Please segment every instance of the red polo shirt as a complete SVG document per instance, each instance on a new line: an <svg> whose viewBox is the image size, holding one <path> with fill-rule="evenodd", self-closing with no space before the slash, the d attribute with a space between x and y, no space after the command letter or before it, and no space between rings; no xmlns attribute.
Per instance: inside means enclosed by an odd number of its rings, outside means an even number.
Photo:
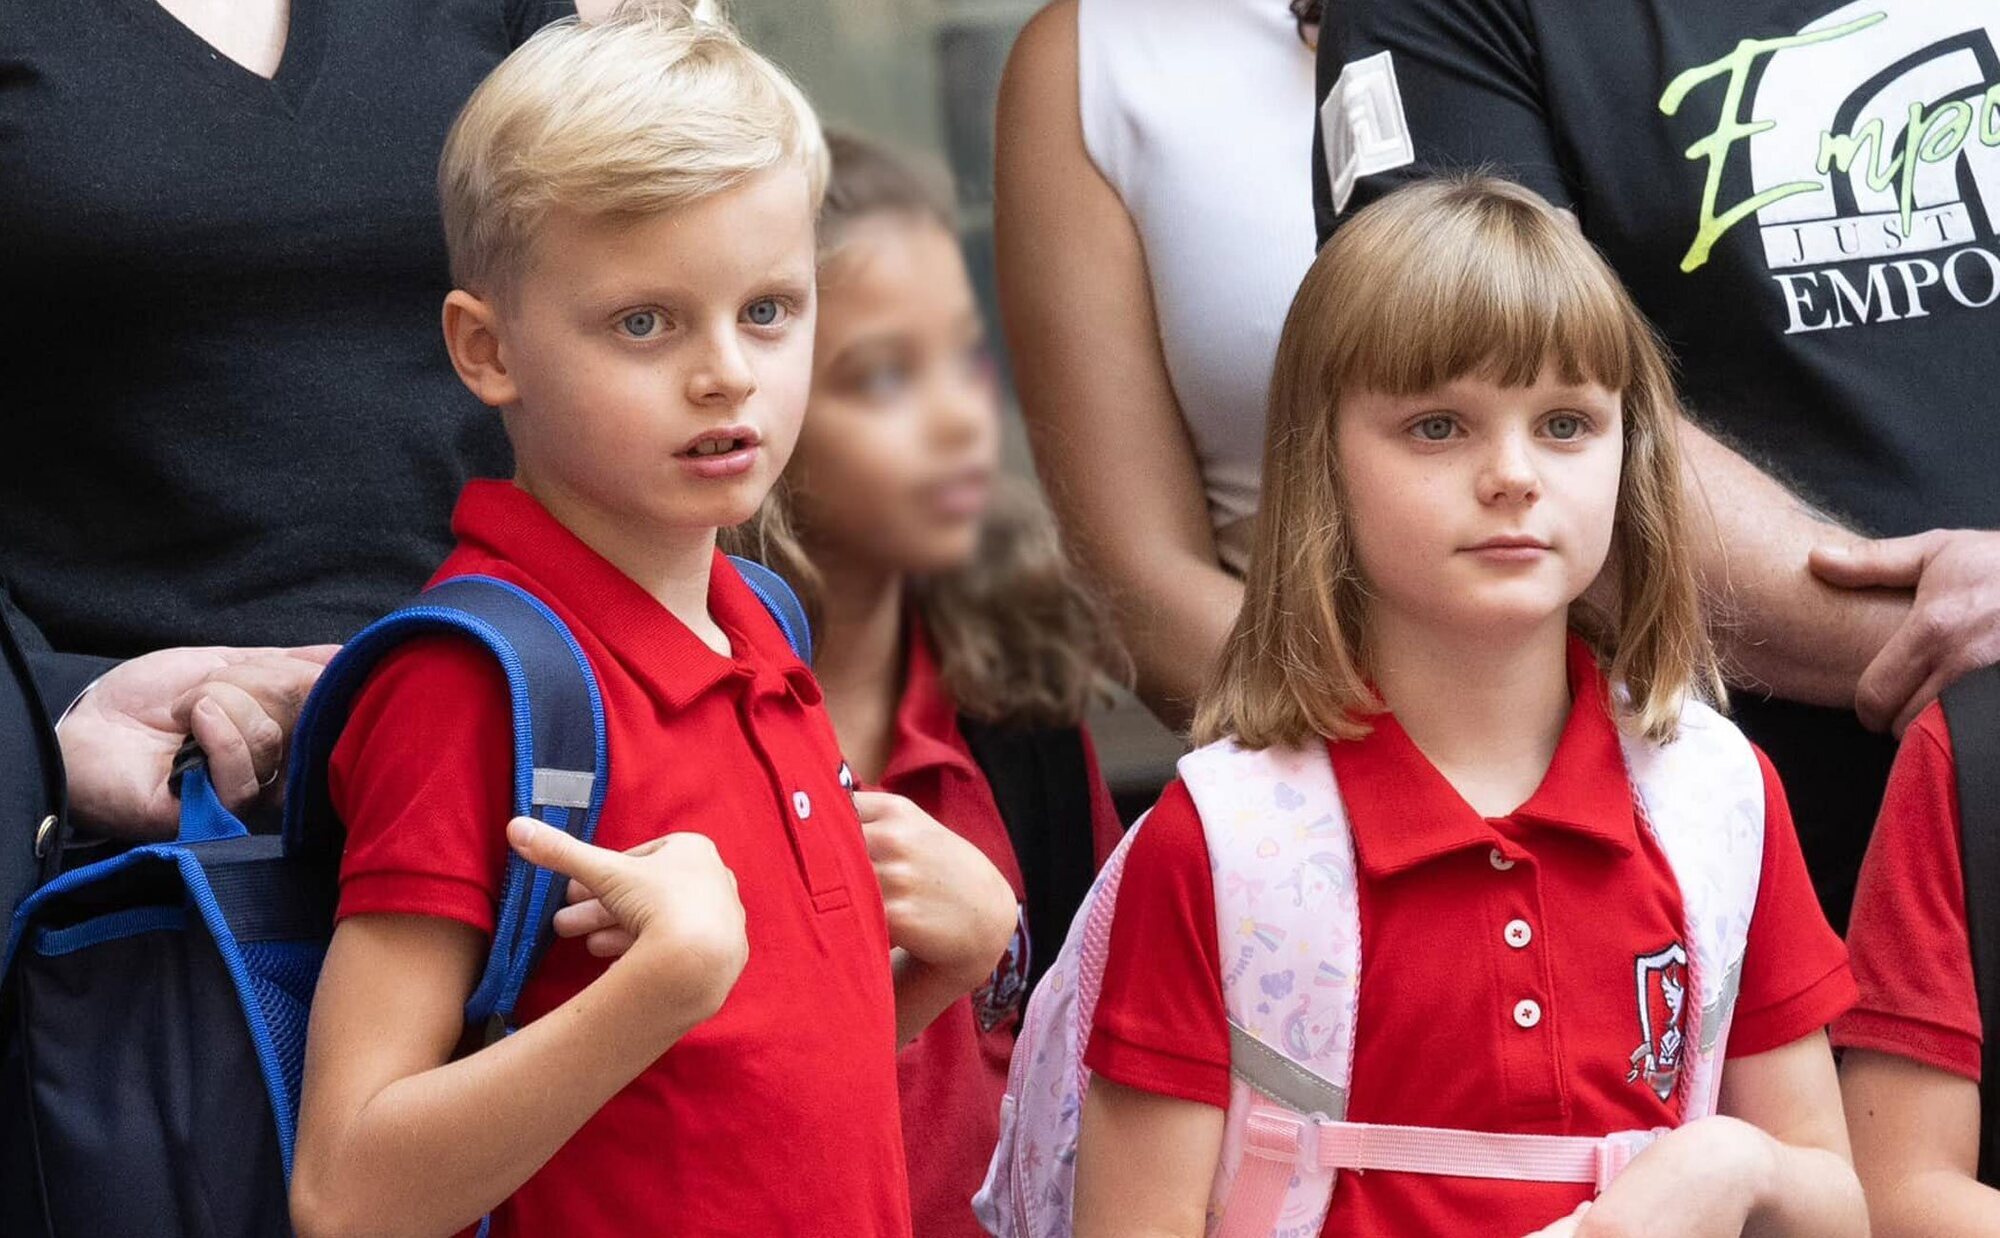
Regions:
<svg viewBox="0 0 2000 1238"><path fill-rule="evenodd" d="M1021 989L1030 950L1053 952L1061 947L1060 929L1037 932L1023 920L1008 958L984 987L953 1004L900 1052L898 1066L915 1233L921 1238L984 1238L970 1208L998 1140L998 1113L1017 1031ZM1025 898L1019 864L994 795L957 725L957 707L940 679L935 656L922 629L913 620L891 751L879 787L906 797L979 848L1010 881L1018 903ZM1097 857L1101 865L1123 832L1086 731L1083 735Z"/></svg>
<svg viewBox="0 0 2000 1238"><path fill-rule="evenodd" d="M729 639L734 656L718 656L635 583L569 533L527 494L504 482L472 482L453 516L459 544L436 578L481 573L516 583L542 599L568 623L598 676L608 723L610 777L596 842L620 850L676 829L706 833L738 880L750 940L749 963L723 1006L602 1107L494 1216L498 1235L759 1234L908 1235L909 1214L896 1095L893 998L884 911L816 683L738 576L719 555L712 570L708 609ZM437 637L398 650L366 685L332 761L330 791L348 831L339 912L444 916L491 932L506 848L512 744L504 679L490 657L467 642ZM576 940L558 940L528 982L519 1011L529 1021L572 997L607 967Z"/></svg>
<svg viewBox="0 0 2000 1238"><path fill-rule="evenodd" d="M1895 1054L1977 1082L1981 1078L1983 1036L1966 917L1956 773L1949 733L1941 707L1933 702L1907 729L1894 764L1860 878L1848 936L1860 996L1856 1006L1833 1025L1835 1044Z"/></svg>
<svg viewBox="0 0 2000 1238"><path fill-rule="evenodd" d="M1386 713L1366 738L1329 745L1356 847L1364 967L1348 1118L1357 1121L1582 1136L1678 1123L1678 1114L1631 1065L1646 1041L1634 979L1636 962L1682 940L1681 900L1665 855L1638 821L1602 677L1581 643L1571 645L1574 704L1542 786L1511 815L1487 819L1472 810ZM1229 1062L1212 879L1201 823L1187 789L1172 783L1129 851L1087 1065L1120 1084L1219 1106L1228 1104ZM1777 776L1760 755L1767 793L1764 865L1728 1054L1741 1057L1781 1046L1819 1029L1853 1000L1843 947L1818 911ZM1590 1196L1589 1187L1374 1172L1342 1175L1323 1234L1492 1235L1517 1238L1565 1215Z"/></svg>

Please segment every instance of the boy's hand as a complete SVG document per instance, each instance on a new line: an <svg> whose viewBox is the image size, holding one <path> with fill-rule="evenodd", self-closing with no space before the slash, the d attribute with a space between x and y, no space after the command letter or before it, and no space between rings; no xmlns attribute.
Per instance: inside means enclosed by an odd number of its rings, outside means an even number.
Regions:
<svg viewBox="0 0 2000 1238"><path fill-rule="evenodd" d="M1739 1238L1767 1179L1775 1172L1775 1140L1756 1127L1731 1117L1704 1118L1670 1132L1637 1157L1597 1200L1528 1238Z"/></svg>
<svg viewBox="0 0 2000 1238"><path fill-rule="evenodd" d="M854 800L886 907L891 943L928 966L965 979L967 990L985 978L1006 950L1017 922L1018 907L1008 881L979 849L900 796L877 792L856 792Z"/></svg>
<svg viewBox="0 0 2000 1238"><path fill-rule="evenodd" d="M683 832L668 834L623 854L596 847L532 818L516 818L508 824L508 841L526 861L572 878L572 897L584 900L557 913L557 932L565 936L604 933L616 948L592 948L600 956L623 955L617 966L640 968L652 974L673 1003L682 1004L698 1021L718 1011L748 961L748 940L736 880L707 836Z"/></svg>

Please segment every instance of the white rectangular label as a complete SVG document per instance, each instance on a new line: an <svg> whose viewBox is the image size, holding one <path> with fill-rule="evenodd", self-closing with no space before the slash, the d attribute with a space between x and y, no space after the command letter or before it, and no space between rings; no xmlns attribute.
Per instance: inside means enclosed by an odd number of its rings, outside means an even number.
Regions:
<svg viewBox="0 0 2000 1238"><path fill-rule="evenodd" d="M1344 212L1356 179L1414 163L1414 148L1397 85L1391 53L1386 50L1346 65L1321 107L1321 124L1334 210Z"/></svg>

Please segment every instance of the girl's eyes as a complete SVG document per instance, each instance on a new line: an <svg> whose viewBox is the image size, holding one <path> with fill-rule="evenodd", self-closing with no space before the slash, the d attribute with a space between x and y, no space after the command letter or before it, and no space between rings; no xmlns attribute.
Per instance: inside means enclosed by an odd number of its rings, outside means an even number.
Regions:
<svg viewBox="0 0 2000 1238"><path fill-rule="evenodd" d="M1411 427L1411 432L1422 441L1431 442L1443 442L1452 438L1458 429L1456 420L1448 415L1437 414L1423 417Z"/></svg>
<svg viewBox="0 0 2000 1238"><path fill-rule="evenodd" d="M1574 441L1581 438L1587 433L1589 426L1587 420L1578 414L1570 413L1557 413L1548 418L1544 423L1544 431L1553 439L1564 442Z"/></svg>
<svg viewBox="0 0 2000 1238"><path fill-rule="evenodd" d="M907 367L899 363L883 363L868 367L859 377L855 385L856 389L863 398L877 402L886 402L902 394L910 383L911 373Z"/></svg>
<svg viewBox="0 0 2000 1238"><path fill-rule="evenodd" d="M639 310L628 313L620 319L619 327L629 338L642 339L653 338L664 326L664 316L656 310Z"/></svg>

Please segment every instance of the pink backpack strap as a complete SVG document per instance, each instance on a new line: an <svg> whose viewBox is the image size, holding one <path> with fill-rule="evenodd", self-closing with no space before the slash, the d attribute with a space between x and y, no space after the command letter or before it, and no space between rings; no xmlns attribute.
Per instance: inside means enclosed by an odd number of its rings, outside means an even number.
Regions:
<svg viewBox="0 0 2000 1238"><path fill-rule="evenodd" d="M1222 1154L1211 1199L1227 1205L1228 1215L1210 1217L1227 1232L1269 1234L1271 1227L1251 1218L1275 1214L1287 1230L1316 1233L1330 1201L1337 1171L1332 1167L1263 1155L1250 1144L1248 1120L1252 1111L1277 1105L1324 1122L1345 1118L1362 949L1353 847L1326 746L1318 741L1293 749L1248 750L1226 740L1184 756L1178 769L1200 813L1213 871L1224 998L1231 1031L1232 1089Z"/></svg>

